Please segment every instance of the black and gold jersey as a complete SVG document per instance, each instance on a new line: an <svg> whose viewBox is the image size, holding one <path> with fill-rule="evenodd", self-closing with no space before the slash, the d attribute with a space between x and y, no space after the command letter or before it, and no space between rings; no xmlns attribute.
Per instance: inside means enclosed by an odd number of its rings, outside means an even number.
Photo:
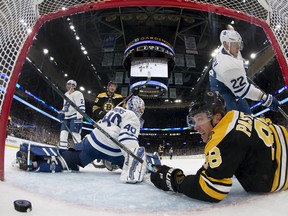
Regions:
<svg viewBox="0 0 288 216"><path fill-rule="evenodd" d="M229 111L213 129L204 150L205 158L205 163L196 175L187 175L180 186L179 191L193 198L212 202L216 202L220 201L226 197L230 191L232 184L232 177L235 176L243 187L247 192L271 192L284 190L288 188L287 162L288 136L287 130L283 126L279 126L260 118L256 118L237 111Z"/></svg>
<svg viewBox="0 0 288 216"><path fill-rule="evenodd" d="M164 150L165 146L164 148L164 145L159 145L158 150L158 154L163 154Z"/></svg>
<svg viewBox="0 0 288 216"><path fill-rule="evenodd" d="M108 95L107 92L105 92L98 94L98 96L96 98L92 109L93 117L94 120L97 121L103 118L105 114L111 110L121 102L123 101L123 99L122 95L115 93L112 95ZM123 108L125 104L122 104L122 106Z"/></svg>

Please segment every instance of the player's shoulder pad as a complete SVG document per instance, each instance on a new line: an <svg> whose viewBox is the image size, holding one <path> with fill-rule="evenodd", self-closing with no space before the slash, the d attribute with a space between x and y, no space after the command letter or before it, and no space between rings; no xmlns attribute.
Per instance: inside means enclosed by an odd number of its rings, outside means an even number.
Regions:
<svg viewBox="0 0 288 216"><path fill-rule="evenodd" d="M126 109L124 110L126 110L126 114L125 116L129 122L133 122L133 123L138 125L139 123L139 129L140 127L140 120L134 112L130 110ZM122 109L124 109L123 107Z"/></svg>
<svg viewBox="0 0 288 216"><path fill-rule="evenodd" d="M103 93L99 93L97 96L98 98L102 98L107 97L107 96L106 92L101 92Z"/></svg>
<svg viewBox="0 0 288 216"><path fill-rule="evenodd" d="M73 92L77 95L82 95L84 94L80 91L77 90Z"/></svg>
<svg viewBox="0 0 288 216"><path fill-rule="evenodd" d="M115 93L114 94L114 98L123 98L123 96L121 94Z"/></svg>

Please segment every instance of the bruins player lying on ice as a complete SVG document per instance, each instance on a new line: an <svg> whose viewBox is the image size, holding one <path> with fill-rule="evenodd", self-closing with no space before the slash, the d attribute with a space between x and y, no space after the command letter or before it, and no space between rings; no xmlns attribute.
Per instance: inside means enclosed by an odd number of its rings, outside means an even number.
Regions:
<svg viewBox="0 0 288 216"><path fill-rule="evenodd" d="M201 137L206 144L204 152L205 156L205 162L195 175L189 175L185 176L182 170L165 166L157 166L158 171L151 174L150 178L152 182L156 187L165 191L173 191L185 194L189 197L210 202L218 202L224 199L228 194L232 186L232 177L235 176L243 187L247 192L276 192L288 189L287 160L287 148L288 136L287 131L284 127L273 124L264 119L253 117L237 111L230 111L226 113L221 99L214 92L208 92L200 100L192 102L187 119L188 124L194 125L194 129L200 133Z"/></svg>

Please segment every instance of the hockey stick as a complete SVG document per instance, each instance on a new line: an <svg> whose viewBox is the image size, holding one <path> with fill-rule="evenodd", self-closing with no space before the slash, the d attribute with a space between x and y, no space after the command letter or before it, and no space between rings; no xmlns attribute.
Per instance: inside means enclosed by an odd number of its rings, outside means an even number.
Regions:
<svg viewBox="0 0 288 216"><path fill-rule="evenodd" d="M279 111L286 120L288 121L288 116L286 112L279 106L278 107ZM252 79L248 77L247 78L248 80L261 91L265 94L266 94Z"/></svg>
<svg viewBox="0 0 288 216"><path fill-rule="evenodd" d="M113 142L120 148L126 152L128 154L141 163L145 162L143 160L143 159L137 156L129 149L124 145L115 139L108 133L102 128L88 115L80 109L79 109L77 105L66 96L47 76L45 76L41 70L37 70L39 73L53 90L54 90L63 98L68 102L69 102L72 107L78 112L96 128L102 133L109 139ZM34 66L36 67L35 64Z"/></svg>
<svg viewBox="0 0 288 216"><path fill-rule="evenodd" d="M120 106L124 103L125 103L134 95L138 95L141 88L142 88L148 84L151 79L151 73L149 70L148 74L147 79L144 84L143 84L137 88L134 89L136 89L135 91L131 91L127 97L116 106L116 107Z"/></svg>
<svg viewBox="0 0 288 216"><path fill-rule="evenodd" d="M71 135L72 138L76 144L79 144L77 140L68 126L64 120L62 122L70 135ZM105 168L104 164L102 165L98 165L93 162L95 161L92 161L91 164L96 168ZM61 157L65 162L65 166L67 167L68 171L72 171L68 168L68 166L66 162L62 157L61 155Z"/></svg>

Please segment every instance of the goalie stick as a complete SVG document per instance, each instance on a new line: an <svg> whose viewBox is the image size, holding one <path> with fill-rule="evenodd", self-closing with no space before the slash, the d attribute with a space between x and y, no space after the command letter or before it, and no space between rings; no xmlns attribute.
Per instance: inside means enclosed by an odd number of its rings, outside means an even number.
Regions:
<svg viewBox="0 0 288 216"><path fill-rule="evenodd" d="M143 159L137 156L129 149L124 145L115 139L108 133L102 128L88 115L80 109L78 108L76 104L67 97L46 75L45 76L41 70L37 70L39 73L44 79L48 84L48 85L52 87L52 89L56 91L60 96L70 103L71 106L78 112L88 121L93 124L93 126L99 130L101 132L109 139L114 142L117 146L123 150L128 154L141 163L145 162L143 160ZM35 68L36 66L32 63Z"/></svg>

